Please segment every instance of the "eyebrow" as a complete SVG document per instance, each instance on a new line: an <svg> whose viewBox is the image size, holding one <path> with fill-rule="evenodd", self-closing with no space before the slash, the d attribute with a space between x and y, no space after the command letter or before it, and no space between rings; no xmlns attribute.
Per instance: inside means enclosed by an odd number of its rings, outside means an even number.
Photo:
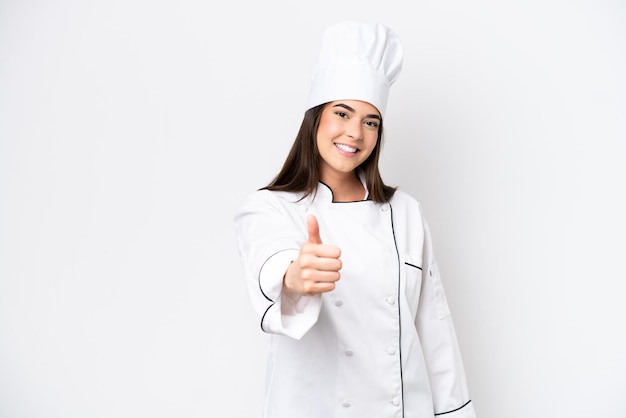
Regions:
<svg viewBox="0 0 626 418"><path fill-rule="evenodd" d="M339 104L336 104L332 107L340 107L344 108L349 111L353 112L357 112L353 108L347 105L342 103L337 103ZM375 114L368 114L367 116L366 114L366 118L374 118L380 120L381 120L381 117L379 115Z"/></svg>

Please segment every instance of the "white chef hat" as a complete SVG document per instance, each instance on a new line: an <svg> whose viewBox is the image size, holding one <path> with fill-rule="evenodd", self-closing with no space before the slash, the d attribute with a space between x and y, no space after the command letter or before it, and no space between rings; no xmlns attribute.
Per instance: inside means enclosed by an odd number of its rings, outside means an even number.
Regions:
<svg viewBox="0 0 626 418"><path fill-rule="evenodd" d="M385 111L390 87L396 80L401 72L403 52L399 38L391 29L379 23L371 23L352 21L342 21L325 30L320 54L313 68L310 91L307 103L307 109L335 100L361 100L374 105L382 115Z"/></svg>

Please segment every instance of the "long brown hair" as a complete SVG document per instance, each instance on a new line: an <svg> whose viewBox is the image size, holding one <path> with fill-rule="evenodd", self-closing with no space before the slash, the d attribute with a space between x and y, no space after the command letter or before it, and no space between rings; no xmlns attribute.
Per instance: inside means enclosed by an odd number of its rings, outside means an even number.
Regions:
<svg viewBox="0 0 626 418"><path fill-rule="evenodd" d="M306 111L298 133L289 153L279 173L270 184L262 188L275 191L303 192L305 197L315 193L320 179L320 155L317 147L316 136L323 109L328 104L321 104ZM369 194L369 198L377 202L385 202L389 201L397 189L384 184L380 175L378 164L382 146L383 132L383 125L381 119L379 127L377 142L371 154L358 168L363 172Z"/></svg>

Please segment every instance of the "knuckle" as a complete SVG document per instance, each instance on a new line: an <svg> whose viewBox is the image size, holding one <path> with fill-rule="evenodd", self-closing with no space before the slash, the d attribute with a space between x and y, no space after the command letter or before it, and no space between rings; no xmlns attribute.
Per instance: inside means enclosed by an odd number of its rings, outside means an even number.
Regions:
<svg viewBox="0 0 626 418"><path fill-rule="evenodd" d="M314 293L314 291L312 283L308 282L305 282L303 285L303 289L304 293L309 294L310 294Z"/></svg>
<svg viewBox="0 0 626 418"><path fill-rule="evenodd" d="M305 254L300 257L300 264L301 268L307 268L311 265L312 259L310 255L306 254Z"/></svg>

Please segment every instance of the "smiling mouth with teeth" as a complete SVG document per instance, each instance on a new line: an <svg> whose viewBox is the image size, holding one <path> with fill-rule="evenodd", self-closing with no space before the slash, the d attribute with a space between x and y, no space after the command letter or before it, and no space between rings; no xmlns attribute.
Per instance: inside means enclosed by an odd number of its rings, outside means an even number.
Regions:
<svg viewBox="0 0 626 418"><path fill-rule="evenodd" d="M334 145L339 149L345 152L356 153L358 150L358 148L356 148L348 146L349 145L335 143Z"/></svg>

